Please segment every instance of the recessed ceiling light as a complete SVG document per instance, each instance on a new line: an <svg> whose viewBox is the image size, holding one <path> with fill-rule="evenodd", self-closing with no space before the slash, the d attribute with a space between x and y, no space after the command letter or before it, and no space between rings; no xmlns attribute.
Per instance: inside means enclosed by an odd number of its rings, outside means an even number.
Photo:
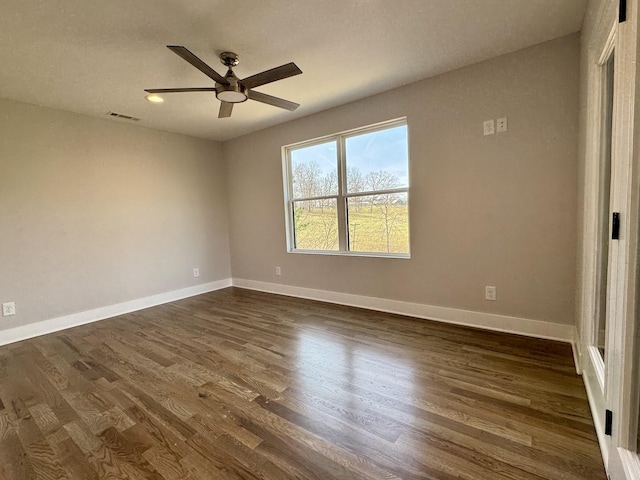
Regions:
<svg viewBox="0 0 640 480"><path fill-rule="evenodd" d="M145 97L147 100L153 103L161 103L164 101L163 98L158 95L154 94L150 94Z"/></svg>

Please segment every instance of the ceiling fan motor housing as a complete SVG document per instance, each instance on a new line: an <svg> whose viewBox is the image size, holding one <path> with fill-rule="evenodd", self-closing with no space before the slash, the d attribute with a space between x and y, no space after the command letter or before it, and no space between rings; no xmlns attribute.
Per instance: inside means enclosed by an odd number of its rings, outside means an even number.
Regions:
<svg viewBox="0 0 640 480"><path fill-rule="evenodd" d="M222 64L228 67L228 70L225 76L225 79L229 84L223 84L216 82L216 96L219 100L230 103L240 103L246 101L248 98L247 89L238 82L238 79L232 71L232 67L239 65L239 59L238 55L232 52L222 52L219 56Z"/></svg>
<svg viewBox="0 0 640 480"><path fill-rule="evenodd" d="M230 83L226 84L223 84L216 82L216 96L219 100L230 103L240 103L246 101L248 98L247 90L243 85L238 82L238 78L236 77L230 68L224 78Z"/></svg>

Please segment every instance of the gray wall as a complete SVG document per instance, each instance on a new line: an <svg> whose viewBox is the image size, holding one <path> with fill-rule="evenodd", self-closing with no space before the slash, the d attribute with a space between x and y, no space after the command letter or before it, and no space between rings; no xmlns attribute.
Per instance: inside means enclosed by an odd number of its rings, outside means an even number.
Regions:
<svg viewBox="0 0 640 480"><path fill-rule="evenodd" d="M0 318L5 329L218 280L239 278L571 324L574 318L579 45L575 34L370 98L220 144L150 129L0 99L0 279L0 302L16 301L18 315ZM395 259L292 254L286 252L280 147L287 144L407 115L409 125L411 165L411 259ZM483 138L482 120L508 116L510 132ZM498 302L484 301L484 285L498 286ZM193 278L192 267L200 267L201 277ZM274 266L281 265L283 275L276 278Z"/></svg>
<svg viewBox="0 0 640 480"><path fill-rule="evenodd" d="M175 134L165 133L111 120L94 118L5 100L0 100L0 288L0 302L15 301L18 314L12 317L1 317L0 330L231 277L230 271L224 165L220 144ZM201 277L193 278L193 267L200 267Z"/></svg>
<svg viewBox="0 0 640 480"><path fill-rule="evenodd" d="M227 165L231 259L234 278L276 283L570 324L574 322L576 247L576 196L578 133L579 35L572 35L391 91L390 92L223 143L223 152ZM286 253L281 158L281 147L287 144L407 115L410 139L411 185L410 202L411 259L395 259L293 254ZM509 132L483 138L482 120L508 116ZM484 285L498 286L498 302L484 301ZM282 277L275 277L275 265L282 266Z"/></svg>

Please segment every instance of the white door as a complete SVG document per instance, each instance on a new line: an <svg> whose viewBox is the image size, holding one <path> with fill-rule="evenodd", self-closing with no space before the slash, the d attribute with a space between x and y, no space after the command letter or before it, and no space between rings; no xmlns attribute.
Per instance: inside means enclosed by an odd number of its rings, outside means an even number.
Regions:
<svg viewBox="0 0 640 480"><path fill-rule="evenodd" d="M581 320L582 370L599 441L610 480L640 480L640 433L640 318L638 306L640 299L640 251L638 246L640 215L640 104L635 101L640 90L638 56L640 45L638 31L639 0L616 1L596 0L596 19L582 48L587 49L588 67L585 184L585 204ZM619 4L627 16L619 23ZM615 230L614 213L618 213L619 235Z"/></svg>

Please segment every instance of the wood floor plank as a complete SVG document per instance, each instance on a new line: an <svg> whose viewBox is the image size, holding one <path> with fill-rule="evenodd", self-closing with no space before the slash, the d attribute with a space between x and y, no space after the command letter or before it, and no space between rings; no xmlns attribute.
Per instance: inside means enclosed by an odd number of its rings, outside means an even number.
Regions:
<svg viewBox="0 0 640 480"><path fill-rule="evenodd" d="M24 449L26 456L30 461L36 477L49 480L63 480L69 477L61 465L59 459L53 450L45 437L32 417L21 420L17 430L19 439Z"/></svg>
<svg viewBox="0 0 640 480"><path fill-rule="evenodd" d="M50 442L53 449L62 466L64 467L70 480L98 480L98 476L95 470L94 471L80 449L70 437L60 442Z"/></svg>
<svg viewBox="0 0 640 480"><path fill-rule="evenodd" d="M6 435L4 440L0 441L0 464L5 478L13 480L26 480L37 479L36 473L33 467L32 461L27 454L20 441L17 431L13 430Z"/></svg>
<svg viewBox="0 0 640 480"><path fill-rule="evenodd" d="M336 305L229 288L6 346L0 348L0 476L1 480L46 479L249 480L335 480L487 480L602 480L606 478L582 381L576 374L570 345L468 328Z"/></svg>

